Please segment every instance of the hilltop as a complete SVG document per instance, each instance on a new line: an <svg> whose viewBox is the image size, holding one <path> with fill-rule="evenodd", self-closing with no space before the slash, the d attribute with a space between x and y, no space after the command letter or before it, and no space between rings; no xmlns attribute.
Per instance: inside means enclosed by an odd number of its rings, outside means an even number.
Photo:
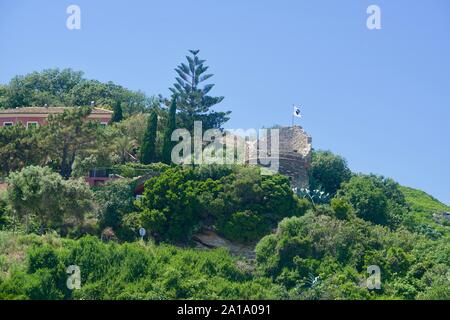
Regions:
<svg viewBox="0 0 450 320"><path fill-rule="evenodd" d="M220 137L230 112L214 112L211 107L221 102L225 97L208 95L214 84L199 84L212 76L204 73L207 68L195 49L178 68L172 97L149 97L113 84L84 79L81 74L70 70L49 70L13 79L8 86L0 87L0 107L34 106L40 109L44 104L68 107L37 125L28 127L4 121L0 133L0 299L449 299L450 228L448 207L422 191L401 186L394 180L384 176L351 172L345 158L330 151L313 150L312 139L298 126L279 128L281 149L263 155L263 160L280 160L279 172L268 172L267 168L250 164L257 140L247 145L243 163L202 165L189 163L177 164L171 157L175 148L172 134L179 127L186 136L191 136L198 121ZM95 106L114 110L107 125L88 120ZM204 144L217 140L211 138Z"/></svg>

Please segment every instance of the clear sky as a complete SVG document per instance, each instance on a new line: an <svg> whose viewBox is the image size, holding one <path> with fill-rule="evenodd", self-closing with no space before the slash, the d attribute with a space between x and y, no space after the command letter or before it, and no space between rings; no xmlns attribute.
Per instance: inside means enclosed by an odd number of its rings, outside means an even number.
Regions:
<svg viewBox="0 0 450 320"><path fill-rule="evenodd" d="M232 110L232 119L226 124L227 128L256 128L278 124L291 124L292 103L301 104L304 116L299 122L313 138L313 146L318 149L329 149L345 157L353 171L382 174L393 178L402 184L421 189L450 205L450 1L446 0L346 0L340 1L302 0L156 0L140 1L72 0L44 1L0 0L0 83L6 83L15 75L56 67L83 70L86 77L106 81L110 80L134 90L140 89L150 95L160 93L167 96L175 75L174 67L183 60L188 49L201 49L200 56L208 61L216 87L210 93L226 97L217 110ZM370 30L366 27L367 7L373 3L381 8L381 30ZM71 3L81 7L81 30L66 29L67 8Z"/></svg>

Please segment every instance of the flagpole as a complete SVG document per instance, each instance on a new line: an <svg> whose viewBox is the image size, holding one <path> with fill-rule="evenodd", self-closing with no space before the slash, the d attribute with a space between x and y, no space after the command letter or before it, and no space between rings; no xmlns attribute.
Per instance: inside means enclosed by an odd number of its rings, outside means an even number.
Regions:
<svg viewBox="0 0 450 320"><path fill-rule="evenodd" d="M294 125L294 111L292 111L292 128ZM295 105L293 105L293 110L295 107Z"/></svg>

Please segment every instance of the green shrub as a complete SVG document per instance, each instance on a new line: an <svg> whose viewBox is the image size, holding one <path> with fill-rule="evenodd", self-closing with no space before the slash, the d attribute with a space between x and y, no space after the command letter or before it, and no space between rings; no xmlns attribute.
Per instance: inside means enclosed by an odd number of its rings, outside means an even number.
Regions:
<svg viewBox="0 0 450 320"><path fill-rule="evenodd" d="M226 237L226 238L241 242L247 242L259 238L270 231L270 225L261 217L249 210L233 213L230 218L226 220L223 224L218 226L218 231Z"/></svg>
<svg viewBox="0 0 450 320"><path fill-rule="evenodd" d="M309 170L310 182L310 190L320 189L329 194L334 195L340 187L342 183L348 181L351 176L351 172L347 165L346 160L340 156L336 155L329 151L313 151L311 166Z"/></svg>
<svg viewBox="0 0 450 320"><path fill-rule="evenodd" d="M40 269L46 268L47 269L56 269L59 263L59 259L57 254L53 248L49 245L45 245L41 247L35 247L30 250L28 254L28 273L33 273Z"/></svg>
<svg viewBox="0 0 450 320"><path fill-rule="evenodd" d="M403 195L399 188L399 185L392 180L380 176L370 175L359 175L351 178L349 182L343 184L342 188L338 191L338 197L349 202L353 207L357 216L365 220L378 224L395 227L399 224L406 212L406 203Z"/></svg>
<svg viewBox="0 0 450 320"><path fill-rule="evenodd" d="M92 192L84 181L72 179L64 180L59 174L54 172L48 167L31 166L23 168L21 171L11 173L8 178L7 201L18 217L23 220L27 230L34 218L42 231L47 228L57 229L66 223L80 225L86 215L92 208Z"/></svg>
<svg viewBox="0 0 450 320"><path fill-rule="evenodd" d="M244 242L253 241L270 232L282 218L304 214L309 207L306 202L297 198L292 191L288 178L280 175L265 176L261 175L260 169L255 167L231 167L207 166L198 168L182 168L178 167L170 168L159 176L153 178L146 182L144 196L138 203L141 210L141 220L144 226L150 230L157 240L182 241L188 240L192 233L199 229L203 225L217 226L217 231L229 239Z"/></svg>
<svg viewBox="0 0 450 320"><path fill-rule="evenodd" d="M124 164L118 165L113 166L113 172L124 177L128 178L132 178L144 175L148 173L160 173L165 171L171 167L166 164L162 163L141 164L143 163L128 163Z"/></svg>
<svg viewBox="0 0 450 320"><path fill-rule="evenodd" d="M97 205L97 210L98 224L101 231L108 227L112 228L117 237L122 240L133 240L137 235L134 230L131 229L125 224L126 216L134 212L136 208L134 205L134 191L129 179L119 179L121 180L111 181L96 190L94 195Z"/></svg>
<svg viewBox="0 0 450 320"><path fill-rule="evenodd" d="M343 220L347 220L350 216L352 213L353 209L350 203L347 201L343 199L339 198L333 198L331 201L331 206L333 210L334 214L337 219Z"/></svg>

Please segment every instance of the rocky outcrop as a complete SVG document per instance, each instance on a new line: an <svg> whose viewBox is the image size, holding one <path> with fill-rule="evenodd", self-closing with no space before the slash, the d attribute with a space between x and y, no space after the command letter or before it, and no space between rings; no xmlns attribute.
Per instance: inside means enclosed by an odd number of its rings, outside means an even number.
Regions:
<svg viewBox="0 0 450 320"><path fill-rule="evenodd" d="M205 229L198 233L193 236L192 240L196 242L198 248L208 249L221 248L227 248L232 254L245 257L249 259L255 259L255 244L240 244L232 242L220 236L214 231L209 229Z"/></svg>

